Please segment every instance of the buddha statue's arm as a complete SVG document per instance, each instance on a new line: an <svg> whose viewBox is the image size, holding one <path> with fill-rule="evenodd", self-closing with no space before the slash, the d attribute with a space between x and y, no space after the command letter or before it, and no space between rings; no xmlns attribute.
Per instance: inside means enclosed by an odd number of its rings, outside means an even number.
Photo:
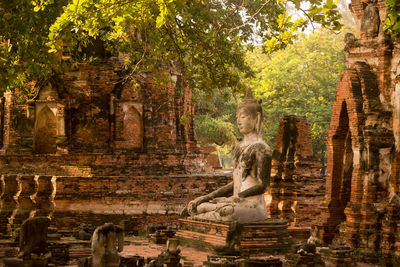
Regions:
<svg viewBox="0 0 400 267"><path fill-rule="evenodd" d="M255 155L255 173L256 177L259 182L255 185L239 193L239 197L244 198L255 195L259 195L264 193L269 185L270 180L271 166L271 154L264 150L260 151L257 151Z"/></svg>
<svg viewBox="0 0 400 267"><path fill-rule="evenodd" d="M202 197L204 197L204 198L202 202L206 202L218 197L227 197L232 195L233 193L233 182L230 183L208 194Z"/></svg>

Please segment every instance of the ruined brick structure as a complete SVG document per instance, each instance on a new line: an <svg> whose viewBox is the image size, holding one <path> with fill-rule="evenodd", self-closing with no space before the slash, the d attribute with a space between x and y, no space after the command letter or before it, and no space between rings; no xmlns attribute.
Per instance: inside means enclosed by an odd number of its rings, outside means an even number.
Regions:
<svg viewBox="0 0 400 267"><path fill-rule="evenodd" d="M48 81L38 83L38 95L32 100L22 103L11 93L6 93L0 103L0 140L1 152L0 157L1 175L0 200L3 204L0 213L0 232L4 233L10 230L10 225L18 223L30 216L37 215L53 216L56 224L67 227L81 223L95 221L100 225L105 215L122 216L156 214L177 216L182 205L196 195L227 182L226 177L218 178L205 175L191 175L203 166L203 154L195 138L193 119L193 106L191 102L191 92L178 73L171 68L142 76L138 81L139 87L123 77L123 67L115 60L97 64L81 64Z"/></svg>
<svg viewBox="0 0 400 267"><path fill-rule="evenodd" d="M271 184L269 189L265 194L269 213L272 218L279 218L287 220L291 226L295 226L310 227L313 219L318 213L318 205L323 199L325 188L325 181L321 174L322 164L314 158L311 137L311 130L305 116L298 116L290 115L283 118L278 128L278 132L272 159Z"/></svg>
<svg viewBox="0 0 400 267"><path fill-rule="evenodd" d="M86 166L92 175L106 174L111 175L120 175L122 165L124 174L136 175L153 174L185 173L198 167L192 160L199 155L200 150L195 139L193 121L193 108L191 104L191 93L178 74L171 72L162 76L164 85L154 84L153 77L142 78L140 89L136 89L130 82L123 83L114 64L101 64L97 65L81 64L77 68L64 73L61 77L44 84L35 99L25 104L19 104L9 92L3 99L2 132L2 173L15 170L14 162L21 163L24 173L40 174L46 168L46 174L55 175L68 174L68 166ZM60 162L50 166L49 161ZM59 168L64 165L64 174Z"/></svg>
<svg viewBox="0 0 400 267"><path fill-rule="evenodd" d="M205 155L205 162L207 163L208 167L206 171L212 171L216 169L220 169L222 168L221 163L219 158L219 154L217 150L215 145L207 145L209 146L205 146L202 148Z"/></svg>
<svg viewBox="0 0 400 267"><path fill-rule="evenodd" d="M328 161L327 168L327 179L325 200L321 206L321 216L314 223L314 237L319 237L323 243L345 243L356 249L363 255L389 260L400 255L400 200L399 196L400 182L399 160L400 152L400 122L399 118L400 102L400 44L391 40L382 30L386 16L385 1L351 0L350 8L356 21L358 39L352 34L346 34L346 66L339 81L327 140Z"/></svg>

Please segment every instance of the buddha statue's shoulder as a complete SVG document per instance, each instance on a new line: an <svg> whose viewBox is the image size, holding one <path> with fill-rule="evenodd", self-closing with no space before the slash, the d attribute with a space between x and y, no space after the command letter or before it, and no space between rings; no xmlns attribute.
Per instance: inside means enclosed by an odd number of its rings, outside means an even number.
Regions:
<svg viewBox="0 0 400 267"><path fill-rule="evenodd" d="M253 155L257 153L263 154L263 155L267 156L271 156L272 152L269 146L262 139L258 139L253 142L249 143L239 142L235 147L235 153L236 157L239 157L239 155Z"/></svg>
<svg viewBox="0 0 400 267"><path fill-rule="evenodd" d="M272 152L268 144L265 143L264 140L260 139L250 144L249 143L246 149L248 153L252 154L253 153L260 153L268 155L272 155Z"/></svg>

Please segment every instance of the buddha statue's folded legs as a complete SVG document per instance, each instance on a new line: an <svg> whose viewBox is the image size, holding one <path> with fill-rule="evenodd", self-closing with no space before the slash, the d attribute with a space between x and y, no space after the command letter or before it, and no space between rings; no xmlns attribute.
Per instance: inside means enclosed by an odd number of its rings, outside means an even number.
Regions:
<svg viewBox="0 0 400 267"><path fill-rule="evenodd" d="M267 218L267 213L264 199L256 196L256 197L253 196L246 199L240 199L242 201L237 201L238 199L236 197L236 202L232 202L230 198L218 198L218 201L213 200L213 202L205 202L199 205L194 213L191 214L191 218L212 221L235 221L244 223L245 222L250 222L266 220Z"/></svg>

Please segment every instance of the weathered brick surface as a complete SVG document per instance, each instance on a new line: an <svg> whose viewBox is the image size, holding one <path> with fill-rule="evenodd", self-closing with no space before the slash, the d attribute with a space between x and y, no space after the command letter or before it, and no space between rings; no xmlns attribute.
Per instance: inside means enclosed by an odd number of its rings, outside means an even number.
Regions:
<svg viewBox="0 0 400 267"><path fill-rule="evenodd" d="M11 94L7 94L2 104L4 111L1 118L4 122L2 147L3 153L0 157L4 172L8 172L7 166L12 173L18 164L23 168L32 169L32 173L41 172L43 166L35 169L36 164L29 164L30 162L46 164L49 158L54 163L45 169L54 168L49 175L65 175L57 169L61 166L87 166L97 170L93 173L101 173L104 166L106 175L118 175L110 166L124 167L127 172L131 171L135 175L143 175L137 171L152 173L185 173L196 169L203 156L195 138L193 120L193 107L191 103L191 93L178 74L170 72L164 75L162 85L153 81L161 77L148 76L139 81L140 89L135 88L130 82L123 83L124 79L119 74L119 64L104 63L102 64L81 64L77 67L66 72L48 86L41 89L36 99L25 104L18 104ZM40 93L47 89L50 93ZM21 155L27 156L22 160ZM45 149L47 142L49 149ZM104 155L103 159L98 155Z"/></svg>
<svg viewBox="0 0 400 267"><path fill-rule="evenodd" d="M118 62L109 61L97 64L79 64L40 86L39 94L32 100L23 103L9 92L0 101L1 127L0 173L2 178L1 213L1 233L7 233L13 223L17 224L28 216L43 215L52 217L55 224L64 229L84 223L101 225L107 218L117 223L134 215L140 220L147 220L146 215L161 215L159 219L150 219L156 222L177 217L181 208L190 200L231 181L230 175L192 175L207 166L204 155L195 138L191 92L182 79L175 71L167 69L145 75L137 79L137 85L121 76L123 68Z"/></svg>
<svg viewBox="0 0 400 267"><path fill-rule="evenodd" d="M96 226L108 220L118 224L124 219L133 217L137 219L139 224L152 223L171 223L178 218L181 210L191 199L208 193L230 182L232 178L226 175L208 174L199 175L149 176L106 176L102 177L44 176L27 176L7 175L3 176L5 186L2 198L1 221L4 222L1 229L2 233L7 233L7 227L16 227L32 213L39 215L45 215L53 218L53 224L64 230L72 229L82 223L90 224ZM28 186L30 182L36 185Z"/></svg>
<svg viewBox="0 0 400 267"><path fill-rule="evenodd" d="M272 164L271 181L270 188L265 194L269 213L272 218L279 218L287 220L292 227L310 227L313 219L319 214L318 205L323 199L325 187L325 181L321 174L322 164L314 158L311 137L311 129L304 116L285 116L278 127L278 133L273 154Z"/></svg>
<svg viewBox="0 0 400 267"><path fill-rule="evenodd" d="M399 191L399 159L400 147L399 114L400 102L399 91L400 87L399 70L400 55L399 43L394 42L382 31L376 31L376 21L380 22L381 28L386 17L385 1L368 2L363 0L352 0L351 9L356 20L359 38L349 38L346 44L346 66L339 81L327 140L328 162L325 200L321 205L321 215L314 223L315 228L314 235L319 237L325 243L345 243L353 248L358 248L361 254L383 259L390 259L399 254L397 243L399 230L397 223L400 210ZM369 17L363 14L368 11L376 14Z"/></svg>
<svg viewBox="0 0 400 267"><path fill-rule="evenodd" d="M231 178L224 175L213 175L208 175L152 176L144 176L128 177L124 176L116 177L97 177L93 179L89 177L75 177L61 176L56 178L56 184L57 192L55 198L56 211L80 210L89 212L98 206L98 211L107 214L111 214L123 211L123 213L128 215L149 214L177 214L190 199L207 193L231 181ZM80 192L85 192L84 196ZM75 204L75 200L80 200Z"/></svg>
<svg viewBox="0 0 400 267"><path fill-rule="evenodd" d="M206 156L205 161L209 166L208 170L210 170L222 168L221 164L219 160L218 152L215 146L211 145L210 145L202 148L202 149Z"/></svg>

